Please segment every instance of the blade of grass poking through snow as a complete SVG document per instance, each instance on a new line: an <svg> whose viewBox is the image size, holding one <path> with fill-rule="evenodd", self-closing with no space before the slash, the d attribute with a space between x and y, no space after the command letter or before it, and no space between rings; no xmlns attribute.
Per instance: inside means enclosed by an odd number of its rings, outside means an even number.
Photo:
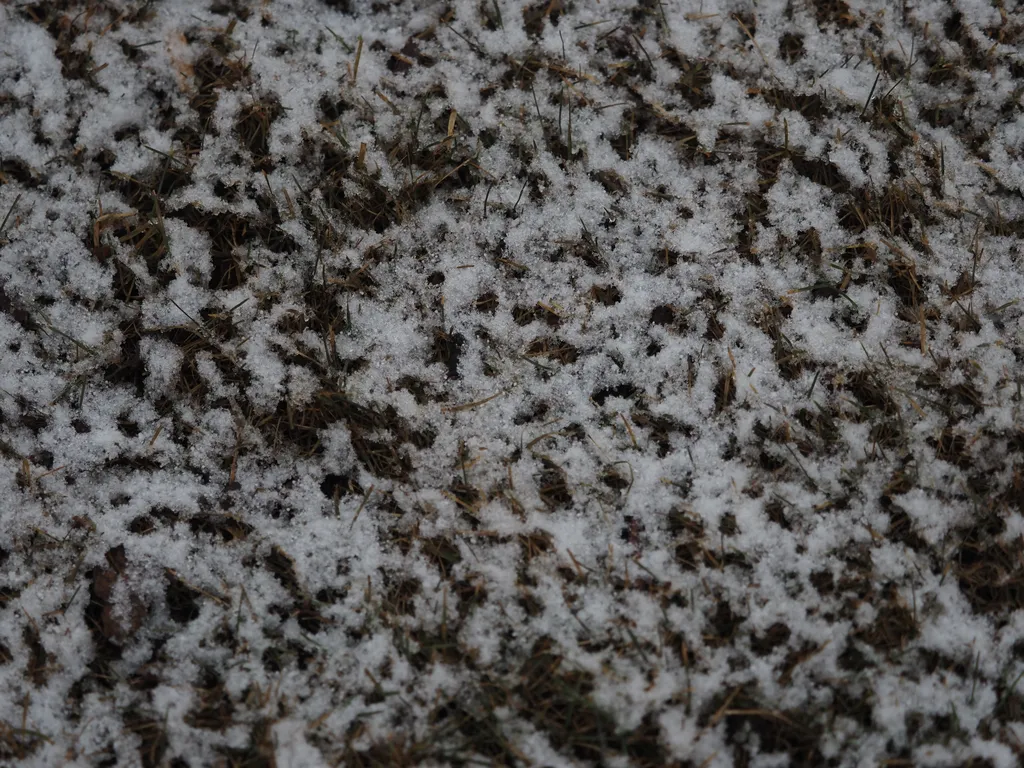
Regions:
<svg viewBox="0 0 1024 768"><path fill-rule="evenodd" d="M336 42L338 42L345 50L349 54L353 53L353 48L345 42L343 38L342 38L329 27L325 26L324 28L329 32Z"/></svg>
<svg viewBox="0 0 1024 768"><path fill-rule="evenodd" d="M11 217L13 214L22 195L19 193L9 207L2 221L0 221L0 238L3 238L3 234Z"/></svg>
<svg viewBox="0 0 1024 768"><path fill-rule="evenodd" d="M363 509L374 491L375 486L371 485L362 498L350 525L350 530L354 527Z"/></svg>
<svg viewBox="0 0 1024 768"><path fill-rule="evenodd" d="M357 81L360 63L362 55L363 45L363 37L360 35L357 39L357 43L354 62L352 69L352 84L355 85Z"/></svg>
<svg viewBox="0 0 1024 768"><path fill-rule="evenodd" d="M492 401L506 393L507 391L503 390L488 397L475 401L455 406L441 408L441 411L447 413L451 413L474 409Z"/></svg>

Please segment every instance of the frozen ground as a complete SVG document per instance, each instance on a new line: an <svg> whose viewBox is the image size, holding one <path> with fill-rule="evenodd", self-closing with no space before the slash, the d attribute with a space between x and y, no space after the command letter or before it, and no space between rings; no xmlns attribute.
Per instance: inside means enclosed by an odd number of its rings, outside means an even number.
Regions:
<svg viewBox="0 0 1024 768"><path fill-rule="evenodd" d="M1024 751L1024 425L1021 420L1024 202L1024 10L1018 1L549 0L165 2L0 3L0 762L6 765L153 766L1017 766Z"/></svg>

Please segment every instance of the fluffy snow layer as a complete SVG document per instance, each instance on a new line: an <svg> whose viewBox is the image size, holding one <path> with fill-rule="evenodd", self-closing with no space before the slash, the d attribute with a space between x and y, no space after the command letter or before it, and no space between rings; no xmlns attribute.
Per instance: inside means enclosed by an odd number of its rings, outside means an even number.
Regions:
<svg viewBox="0 0 1024 768"><path fill-rule="evenodd" d="M1024 562L1024 423L1021 418L1024 202L1024 8L1014 0L805 1L513 0L49 2L0 5L0 641L0 762L44 766L369 765L1016 766L1024 749Z"/></svg>

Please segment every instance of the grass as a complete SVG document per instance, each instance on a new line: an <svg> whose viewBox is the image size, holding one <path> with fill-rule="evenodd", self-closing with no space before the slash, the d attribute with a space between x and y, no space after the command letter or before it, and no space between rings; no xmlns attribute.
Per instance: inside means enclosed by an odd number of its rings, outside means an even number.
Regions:
<svg viewBox="0 0 1024 768"><path fill-rule="evenodd" d="M282 723L302 721L305 744L336 766L528 765L556 759L590 765L687 766L781 754L793 765L833 765L877 742L864 761L910 765L919 746L966 747L976 736L1020 756L1012 730L1024 719L1016 645L988 642L999 658L933 647L939 588L955 589L968 618L1007 634L1024 592L1016 531L1024 508L1024 437L1011 416L1020 398L1019 307L990 276L1021 229L1020 204L993 145L1021 89L977 111L977 87L994 72L1022 76L1008 49L1022 37L1008 12L983 30L957 12L931 27L899 13L878 18L841 0L813 3L769 30L757 12L682 16L656 0L601 11L552 0L518 6L487 0L463 18L450 9L408 29L404 7L373 6L357 31L304 38L271 8L219 3L180 34L189 53L166 84L145 74L158 56L144 34L158 9L38 2L9 12L50 38L73 103L105 92L107 37L145 80L149 124L124 126L91 156L68 136L48 138L24 97L0 92L0 112L24 110L51 163L0 154L0 248L70 229L102 286L89 294L51 262L11 261L0 282L6 348L24 372L56 371L56 398L2 392L0 451L24 515L0 543L9 576L0 589L0 667L26 696L0 716L0 759L28 761L66 744L64 734L37 730L32 698L66 700L68 734L102 715L122 730L86 759L177 767L183 732L223 765L277 765ZM290 102L258 57L284 70L337 53L342 71L307 105L314 118L289 146ZM950 706L909 708L898 739L880 719L872 680L941 680ZM830 80L820 53L849 33L873 40L853 68L871 87L855 99ZM827 223L784 222L772 190L791 179L814 187ZM58 163L93 195L79 222L69 224L48 197ZM67 689L55 633L79 621L92 646ZM114 446L92 465L59 462L53 436ZM273 396L256 397L261 369L253 339L288 372ZM470 98L447 85L438 63L487 68ZM189 504L140 502L156 481L198 488ZM92 500L88 516L67 501L95 482L144 488ZM490 36L519 26L530 44L514 55L494 54ZM417 342L401 361L373 323L394 323ZM185 541L201 562L170 563L157 557L166 541ZM170 648L185 641L201 661L183 682ZM692 54L670 45L666 30L684 23L698 31ZM173 717L153 691L174 685L191 697ZM556 190L602 202L554 215ZM730 98L771 115L758 123L720 111ZM93 410L96 397L126 403L108 425ZM861 178L825 147L853 149L868 180ZM162 390L151 349L175 352ZM182 267L191 247L196 236L209 266ZM104 343L88 342L88 316L106 322ZM880 344L866 339L891 314L892 331ZM386 44L372 28L385 22L402 33ZM697 736L683 747L672 736L684 722ZM809 328L850 348L826 350ZM985 708L976 727L963 718L964 707ZM257 24L268 43L243 47ZM149 128L171 145L149 146Z"/></svg>

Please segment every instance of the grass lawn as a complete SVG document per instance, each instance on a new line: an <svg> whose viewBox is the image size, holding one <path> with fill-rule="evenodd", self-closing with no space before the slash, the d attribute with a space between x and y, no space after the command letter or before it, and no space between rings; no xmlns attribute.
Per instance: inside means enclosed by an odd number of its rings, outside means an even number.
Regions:
<svg viewBox="0 0 1024 768"><path fill-rule="evenodd" d="M1014 768L1024 756L1024 7L1019 0L191 0L5 0L0 10L0 662L0 765L129 767L520 766Z"/></svg>

